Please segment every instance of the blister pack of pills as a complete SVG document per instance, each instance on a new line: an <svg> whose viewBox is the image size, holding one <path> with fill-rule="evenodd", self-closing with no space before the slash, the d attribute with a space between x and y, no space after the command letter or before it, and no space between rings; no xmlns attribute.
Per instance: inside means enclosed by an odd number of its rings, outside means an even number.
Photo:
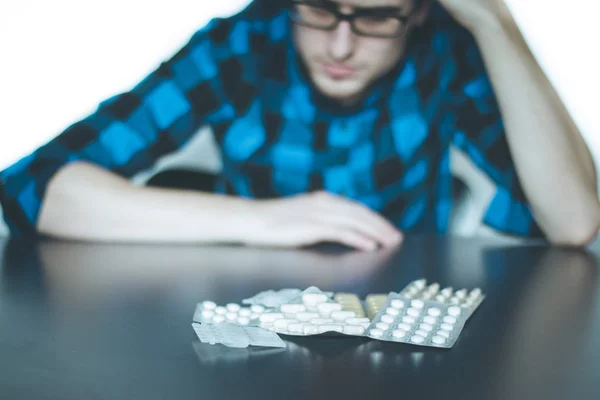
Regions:
<svg viewBox="0 0 600 400"><path fill-rule="evenodd" d="M390 293L387 297L386 301L372 321L366 335L371 338L379 340L407 343L416 345L446 348L451 348L458 338L466 322L483 300L484 296L479 289L474 289L468 296L465 291L457 291L457 301L452 301L452 289L439 291L439 284L433 284L427 287L424 279L410 283L401 293ZM438 292L443 296L443 302Z"/></svg>
<svg viewBox="0 0 600 400"><path fill-rule="evenodd" d="M211 301L206 301L197 304L193 318L194 322L206 324L220 324L227 323L245 326L258 326L259 318L266 310L264 306L256 304L249 307L242 307L238 304L234 303L230 303L224 306L219 306L215 303Z"/></svg>
<svg viewBox="0 0 600 400"><path fill-rule="evenodd" d="M208 324L192 323L193 328L201 342L213 345L218 344L222 344L228 347L237 348L245 348L249 346L274 347L283 348L287 346L276 333L261 328L255 327L241 326L233 324Z"/></svg>
<svg viewBox="0 0 600 400"><path fill-rule="evenodd" d="M339 334L355 336L363 336L367 328L370 324L370 320L364 316L364 310L358 298L352 298L353 295L339 294L337 300L343 300L344 304L332 300L329 295L314 287L310 287L289 302L262 314L259 318L259 326L266 329L282 334L298 336L305 336L325 334Z"/></svg>

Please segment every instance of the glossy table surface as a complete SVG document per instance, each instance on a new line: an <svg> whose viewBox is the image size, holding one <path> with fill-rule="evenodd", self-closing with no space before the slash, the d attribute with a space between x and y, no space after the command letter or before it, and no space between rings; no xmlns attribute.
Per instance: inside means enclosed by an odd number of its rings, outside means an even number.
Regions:
<svg viewBox="0 0 600 400"><path fill-rule="evenodd" d="M393 398L462 399L600 399L600 287L598 245L587 251L555 249L534 245L514 246L488 239L476 239L411 236L400 249L371 253L356 253L330 247L299 251L270 250L230 247L113 245L46 241L36 242L0 241L0 399L389 399ZM234 349L200 344L190 326L195 304L208 299L221 303L237 302L262 290L316 286L324 290L352 292L362 295L398 291L414 279L423 278L457 288L481 287L488 297L467 324L454 348L443 350L354 338L284 338L287 349Z"/></svg>

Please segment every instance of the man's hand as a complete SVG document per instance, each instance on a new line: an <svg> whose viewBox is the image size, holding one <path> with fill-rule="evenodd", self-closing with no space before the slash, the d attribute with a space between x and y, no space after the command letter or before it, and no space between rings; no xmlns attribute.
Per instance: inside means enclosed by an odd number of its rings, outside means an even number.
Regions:
<svg viewBox="0 0 600 400"><path fill-rule="evenodd" d="M321 242L337 242L357 249L371 251L380 246L387 247L398 245L402 240L402 235L396 228L383 218L362 204L325 192L318 192L284 199L261 201L257 201L251 208L253 223L244 241L246 245L277 247L297 247L315 244Z"/></svg>
<svg viewBox="0 0 600 400"><path fill-rule="evenodd" d="M506 5L504 0L438 0L459 23L472 32L483 24L488 26L503 25L507 22L512 21L512 17L510 12Z"/></svg>

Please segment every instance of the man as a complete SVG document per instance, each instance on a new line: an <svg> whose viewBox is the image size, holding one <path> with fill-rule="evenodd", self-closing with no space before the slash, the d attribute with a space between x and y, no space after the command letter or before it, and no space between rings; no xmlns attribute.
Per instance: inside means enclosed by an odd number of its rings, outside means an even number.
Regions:
<svg viewBox="0 0 600 400"><path fill-rule="evenodd" d="M595 167L584 141L521 38L502 0L319 0L278 1L257 0L244 11L227 20L216 20L198 32L182 50L129 92L103 102L96 113L75 124L45 146L2 173L4 210L14 235L39 233L56 237L89 240L174 242L232 242L250 245L296 247L324 241L337 242L363 250L398 245L404 232L447 232L452 203L452 189L449 162L450 147L461 150L495 185L496 191L484 216L484 224L498 231L521 236L543 236L552 244L582 246L594 239L600 223ZM162 156L182 148L203 124L212 126L225 163L214 194L133 186L127 179L150 167Z"/></svg>

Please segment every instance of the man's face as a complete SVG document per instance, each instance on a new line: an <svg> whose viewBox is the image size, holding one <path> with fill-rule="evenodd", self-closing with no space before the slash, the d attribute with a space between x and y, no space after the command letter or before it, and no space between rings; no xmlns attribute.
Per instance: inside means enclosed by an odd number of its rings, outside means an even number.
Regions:
<svg viewBox="0 0 600 400"><path fill-rule="evenodd" d="M415 7L418 0L304 0L309 5L319 5L325 8L316 8L303 5L295 5L296 15L304 21L315 22L323 26L333 20L331 10L335 10L345 15L357 13L367 16L354 21L359 30L387 35L396 29L403 34L395 37L372 37L360 35L354 32L349 21L340 21L336 28L332 30L321 29L297 23L294 28L295 45L308 70L313 83L325 96L338 100L345 104L351 104L358 100L373 82L390 71L400 60L406 48L406 40L410 31L424 21L427 12L425 7ZM405 23L391 17L411 15Z"/></svg>

